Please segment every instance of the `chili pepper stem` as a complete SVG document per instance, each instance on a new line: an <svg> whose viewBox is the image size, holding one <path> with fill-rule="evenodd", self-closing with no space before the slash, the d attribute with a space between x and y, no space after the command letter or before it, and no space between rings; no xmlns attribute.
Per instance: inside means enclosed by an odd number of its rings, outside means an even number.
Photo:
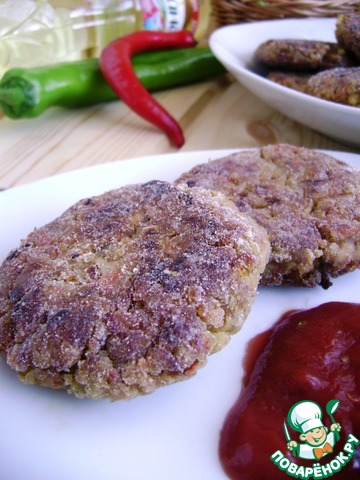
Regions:
<svg viewBox="0 0 360 480"><path fill-rule="evenodd" d="M22 91L23 91L21 87L13 87L9 88L0 88L0 104L6 114L7 114L11 117L19 117L24 110L25 110L29 104L31 109L31 105L25 95L22 95Z"/></svg>
<svg viewBox="0 0 360 480"><path fill-rule="evenodd" d="M0 101L6 102L10 104L15 105L18 101L19 91L22 89L18 88L12 88L10 89L0 88Z"/></svg>

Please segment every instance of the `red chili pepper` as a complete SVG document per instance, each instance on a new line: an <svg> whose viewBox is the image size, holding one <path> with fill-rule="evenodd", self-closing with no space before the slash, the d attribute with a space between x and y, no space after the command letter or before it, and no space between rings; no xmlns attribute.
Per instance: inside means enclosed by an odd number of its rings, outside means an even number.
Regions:
<svg viewBox="0 0 360 480"><path fill-rule="evenodd" d="M116 39L104 48L100 56L100 68L106 80L110 86L125 103L134 111L143 118L161 129L167 134L177 147L181 147L185 143L182 131L175 119L154 99L137 78L131 63L131 57L137 53L149 51L192 47L197 43L190 32L184 30L175 33L162 32L140 31Z"/></svg>

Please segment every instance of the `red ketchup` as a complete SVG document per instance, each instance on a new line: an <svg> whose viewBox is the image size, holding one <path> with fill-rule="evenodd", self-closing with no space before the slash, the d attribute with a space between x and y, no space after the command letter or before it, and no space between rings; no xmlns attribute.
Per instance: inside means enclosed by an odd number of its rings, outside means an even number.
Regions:
<svg viewBox="0 0 360 480"><path fill-rule="evenodd" d="M308 310L291 311L285 314L273 328L252 341L248 352L242 391L239 398L226 418L221 434L219 453L224 470L232 480L284 480L292 478L350 480L360 479L360 444L354 440L360 440L360 304L330 302ZM300 458L293 455L287 447L289 438L301 444L300 432L291 428L288 422L288 413L295 404L308 400L318 404L322 411L322 423L329 433L333 422L326 408L327 404L335 399L340 401L332 419L341 425L340 437L333 446L333 451L316 460ZM287 426L287 439L284 427L284 421Z"/></svg>

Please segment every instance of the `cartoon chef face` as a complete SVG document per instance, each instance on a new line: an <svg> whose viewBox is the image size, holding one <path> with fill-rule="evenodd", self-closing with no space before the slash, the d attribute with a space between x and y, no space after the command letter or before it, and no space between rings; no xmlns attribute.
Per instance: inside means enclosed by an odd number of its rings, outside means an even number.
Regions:
<svg viewBox="0 0 360 480"><path fill-rule="evenodd" d="M299 402L292 407L288 415L288 421L293 429L301 433L299 439L314 447L321 445L325 442L327 435L327 429L322 422L322 411L319 405L313 401L305 401Z"/></svg>
<svg viewBox="0 0 360 480"><path fill-rule="evenodd" d="M315 447L321 445L326 441L327 437L327 431L328 431L327 427L321 426L323 427L317 427L307 432L302 434L299 436L300 440L301 440L311 446Z"/></svg>

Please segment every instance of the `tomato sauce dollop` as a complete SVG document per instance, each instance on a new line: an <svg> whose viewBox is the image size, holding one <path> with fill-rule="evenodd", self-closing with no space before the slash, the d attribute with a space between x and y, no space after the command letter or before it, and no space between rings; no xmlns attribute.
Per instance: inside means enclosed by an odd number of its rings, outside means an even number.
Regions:
<svg viewBox="0 0 360 480"><path fill-rule="evenodd" d="M232 480L284 480L292 478L269 458L279 449L292 463L309 467L328 464L342 450L350 433L360 440L360 304L337 302L328 302L313 309L287 312L272 329L258 337L249 346L242 391L239 398L225 420L221 434L219 452L224 470ZM288 449L284 431L284 423L292 406L298 402L308 400L318 403L322 407L324 425L330 427L331 421L326 411L326 403L335 398L341 402L333 417L341 425L340 440L335 444L333 452L318 461L295 458ZM360 480L360 445L358 445L351 460L330 478L336 480ZM288 427L291 439L300 443L299 433Z"/></svg>

